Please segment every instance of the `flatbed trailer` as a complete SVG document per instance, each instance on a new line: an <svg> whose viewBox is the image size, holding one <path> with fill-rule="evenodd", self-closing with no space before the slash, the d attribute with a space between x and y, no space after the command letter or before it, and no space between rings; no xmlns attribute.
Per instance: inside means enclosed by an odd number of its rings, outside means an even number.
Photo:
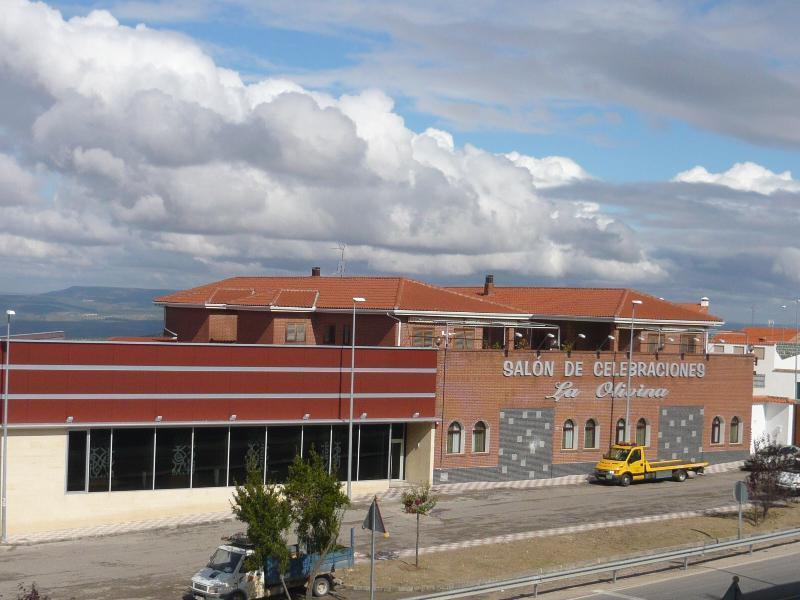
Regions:
<svg viewBox="0 0 800 600"><path fill-rule="evenodd" d="M594 476L597 481L617 483L625 487L636 481L652 481L666 479L672 479L679 482L685 481L690 472L701 474L709 463L705 461L686 461L681 459L648 461L646 457L646 447L632 444L615 444L603 458L595 465Z"/></svg>

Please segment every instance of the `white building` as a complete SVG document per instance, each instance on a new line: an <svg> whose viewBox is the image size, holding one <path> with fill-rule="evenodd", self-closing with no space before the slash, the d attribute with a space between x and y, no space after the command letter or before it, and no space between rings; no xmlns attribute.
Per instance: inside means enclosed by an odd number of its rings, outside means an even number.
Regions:
<svg viewBox="0 0 800 600"><path fill-rule="evenodd" d="M798 390L798 362L800 354L800 343L774 342L768 338L750 336L745 329L741 332L720 332L709 344L708 349L710 353L752 354L754 358L753 383L753 404L751 420L752 441L767 436L781 444L797 444L797 434L795 424L796 398L800 397Z"/></svg>

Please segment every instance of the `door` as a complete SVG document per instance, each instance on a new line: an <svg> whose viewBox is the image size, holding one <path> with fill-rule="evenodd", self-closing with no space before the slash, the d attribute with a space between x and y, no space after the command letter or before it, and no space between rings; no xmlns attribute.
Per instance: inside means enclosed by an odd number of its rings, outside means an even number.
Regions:
<svg viewBox="0 0 800 600"><path fill-rule="evenodd" d="M391 439L391 449L390 454L391 458L390 471L390 478L393 480L404 480L404 439Z"/></svg>

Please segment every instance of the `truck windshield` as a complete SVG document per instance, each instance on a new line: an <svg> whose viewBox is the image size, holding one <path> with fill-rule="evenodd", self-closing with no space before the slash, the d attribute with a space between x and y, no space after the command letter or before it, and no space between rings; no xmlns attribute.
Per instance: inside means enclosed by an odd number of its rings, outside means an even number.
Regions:
<svg viewBox="0 0 800 600"><path fill-rule="evenodd" d="M223 548L218 548L210 560L207 566L209 568L227 573L234 573L243 554L235 552L232 552Z"/></svg>
<svg viewBox="0 0 800 600"><path fill-rule="evenodd" d="M611 448L609 452L604 455L604 458L614 461L625 461L630 451L629 449L615 448Z"/></svg>

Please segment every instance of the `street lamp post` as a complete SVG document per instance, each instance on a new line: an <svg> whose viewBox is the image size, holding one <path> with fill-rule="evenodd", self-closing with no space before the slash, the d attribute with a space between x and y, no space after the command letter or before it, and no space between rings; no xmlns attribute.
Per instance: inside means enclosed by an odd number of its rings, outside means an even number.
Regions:
<svg viewBox="0 0 800 600"><path fill-rule="evenodd" d="M347 493L348 499L352 499L352 466L353 444L353 421L354 399L354 379L355 357L356 312L356 304L366 302L365 298L361 297L353 297L353 306L351 336L351 359L350 382L349 416L348 425L348 454L347 477Z"/></svg>
<svg viewBox="0 0 800 600"><path fill-rule="evenodd" d="M800 299L794 299L795 307L795 333L793 355L794 353L794 388L792 397L794 400L798 400L798 353L797 351L799 342L798 338L800 335L800 330L798 327L798 309L800 306ZM788 305L782 305L780 308L787 309Z"/></svg>
<svg viewBox="0 0 800 600"><path fill-rule="evenodd" d="M9 385L10 363L10 343L11 317L17 314L12 310L6 310L7 322L5 357L4 384L3 393L3 430L2 453L2 479L0 483L2 490L0 501L0 507L2 523L2 530L0 536L0 542L7 543L7 453L8 431L8 405Z"/></svg>
<svg viewBox="0 0 800 600"><path fill-rule="evenodd" d="M630 435L631 430L630 423L630 410L631 388L633 353L634 338L635 310L637 305L644 303L640 300L636 299L631 301L632 307L631 327L629 349L628 379L626 389L626 404L625 427L626 434L625 436L626 442L631 442Z"/></svg>

